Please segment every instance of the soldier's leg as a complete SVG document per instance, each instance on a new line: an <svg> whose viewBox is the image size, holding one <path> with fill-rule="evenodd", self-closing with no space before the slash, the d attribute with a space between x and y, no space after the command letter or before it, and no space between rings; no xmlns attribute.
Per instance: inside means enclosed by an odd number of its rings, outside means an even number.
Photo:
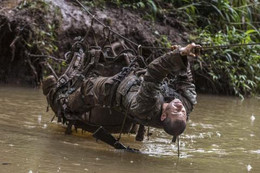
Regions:
<svg viewBox="0 0 260 173"><path fill-rule="evenodd" d="M138 130L138 132L135 138L137 142L138 141L143 141L145 132L146 130L145 131L145 126L140 124Z"/></svg>
<svg viewBox="0 0 260 173"><path fill-rule="evenodd" d="M53 75L51 75L49 76L43 80L42 85L42 86L43 93L46 97L52 89L56 87L57 80L56 79Z"/></svg>
<svg viewBox="0 0 260 173"><path fill-rule="evenodd" d="M57 81L55 77L52 75L49 76L43 80L42 85L43 94L46 96L48 104L49 104L54 112L57 113L58 109L58 106L55 98L53 97L55 97L55 93Z"/></svg>

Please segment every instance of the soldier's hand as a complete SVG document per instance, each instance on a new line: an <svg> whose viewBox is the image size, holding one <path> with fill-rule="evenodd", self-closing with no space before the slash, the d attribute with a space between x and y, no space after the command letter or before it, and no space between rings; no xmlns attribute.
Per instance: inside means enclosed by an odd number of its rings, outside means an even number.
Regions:
<svg viewBox="0 0 260 173"><path fill-rule="evenodd" d="M181 56L190 56L195 57L198 55L195 53L195 49L199 49L203 48L199 45L194 43L190 43L192 44L189 44L185 47L183 47L179 48L179 49Z"/></svg>

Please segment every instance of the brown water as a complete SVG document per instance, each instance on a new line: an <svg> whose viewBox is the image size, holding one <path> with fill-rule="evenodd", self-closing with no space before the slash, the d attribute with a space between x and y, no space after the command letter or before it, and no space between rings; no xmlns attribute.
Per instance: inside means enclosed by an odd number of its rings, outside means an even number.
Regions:
<svg viewBox="0 0 260 173"><path fill-rule="evenodd" d="M260 100L254 99L246 99L242 102L238 98L230 97L223 97L204 95L199 95L198 100L198 104L191 116L187 130L181 137L180 158L177 157L177 147L170 143L171 137L165 134L162 130L152 129L153 134L148 141L146 138L143 142L136 142L133 135L124 135L122 139L123 143L132 147L139 148L144 153L140 154L118 151L101 142L97 143L89 134L73 133L73 135L64 135L64 128L60 124L49 122L52 117L52 112L46 113L46 102L40 90L36 89L17 88L7 87L0 87L0 173L24 172L28 173L43 172L104 172L108 173L127 172L235 172L260 172L260 105L259 107Z"/></svg>

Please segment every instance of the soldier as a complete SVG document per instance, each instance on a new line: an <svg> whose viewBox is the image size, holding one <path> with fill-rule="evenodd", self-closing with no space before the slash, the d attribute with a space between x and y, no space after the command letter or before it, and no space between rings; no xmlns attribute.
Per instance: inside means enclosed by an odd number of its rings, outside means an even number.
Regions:
<svg viewBox="0 0 260 173"><path fill-rule="evenodd" d="M188 56L195 56L192 52L193 49L201 46L192 43L184 47L178 47L174 50L167 53L151 62L148 66L145 73L142 77L138 76L133 72L126 74L121 72L111 77L94 76L84 80L80 87L74 92L61 102L64 104L61 104L55 90L56 85L56 81L54 77L48 77L43 83L43 91L46 96L49 103L56 114L60 113L60 107L66 105L66 109L65 112L70 115L77 115L78 117L94 108L99 106L108 108L112 110L127 114L128 118L143 125L146 125L158 128L162 128L169 134L174 136L174 138L183 133L186 127L186 124L189 114L192 110L195 103L196 105L196 96L195 87L193 83L189 65ZM177 81L174 84L174 86L164 85L162 83L165 77L171 73L174 74L180 74ZM171 95L167 94L166 90L171 91Z"/></svg>

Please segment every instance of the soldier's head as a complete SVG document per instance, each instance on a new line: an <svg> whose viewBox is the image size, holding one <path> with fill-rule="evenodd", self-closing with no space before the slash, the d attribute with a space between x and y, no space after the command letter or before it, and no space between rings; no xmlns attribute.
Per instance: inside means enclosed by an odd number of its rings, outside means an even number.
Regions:
<svg viewBox="0 0 260 173"><path fill-rule="evenodd" d="M176 137L183 133L186 127L186 125L187 115L186 110L182 103L179 99L175 99L168 103L164 103L162 112L161 119L165 132Z"/></svg>

